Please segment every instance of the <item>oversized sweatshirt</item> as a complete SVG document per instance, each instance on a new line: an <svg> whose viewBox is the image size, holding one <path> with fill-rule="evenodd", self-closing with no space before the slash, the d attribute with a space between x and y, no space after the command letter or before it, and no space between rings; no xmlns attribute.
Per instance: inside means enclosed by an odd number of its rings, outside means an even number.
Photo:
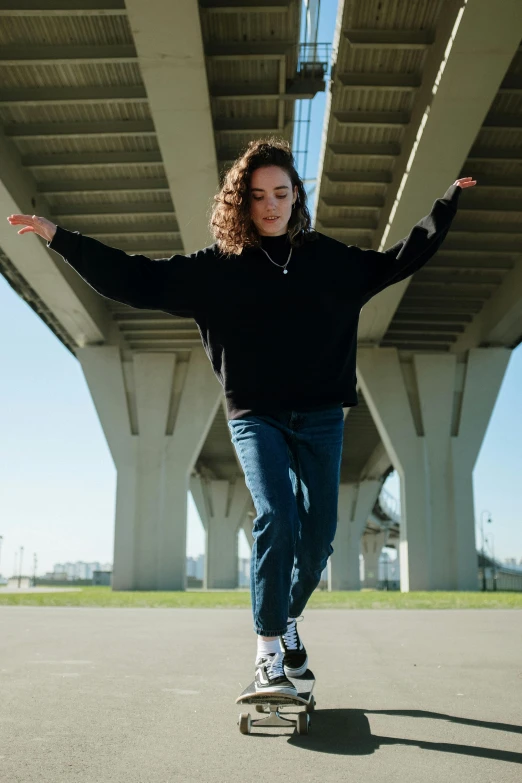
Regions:
<svg viewBox="0 0 522 783"><path fill-rule="evenodd" d="M214 372L224 389L229 419L237 419L249 413L268 413L286 409L305 410L338 403L346 407L358 405L356 369L357 329L361 309L375 294L413 274L428 262L441 245L456 213L461 187L453 184L433 205L431 212L414 226L408 236L382 252L343 243L313 230L301 245L293 248L286 274L281 270L289 251L288 238L262 237L262 244L275 263L258 246L234 255L221 254L216 243L191 254L156 260L137 254L128 254L92 238L58 226L54 238L46 245L61 255L95 291L107 298L140 309L157 310L195 320Z"/></svg>

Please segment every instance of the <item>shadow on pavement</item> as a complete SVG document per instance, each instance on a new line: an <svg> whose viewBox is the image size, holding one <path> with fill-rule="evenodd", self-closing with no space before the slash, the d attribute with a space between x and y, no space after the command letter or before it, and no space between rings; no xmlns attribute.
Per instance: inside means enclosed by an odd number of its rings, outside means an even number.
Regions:
<svg viewBox="0 0 522 783"><path fill-rule="evenodd" d="M372 735L367 714L376 714L405 717L431 718L438 720L445 720L460 724L522 734L522 726L484 721L419 710L316 709L311 715L311 733L303 737L296 732L287 739L291 744L319 752L346 755L369 755L384 745L395 745L412 746L433 751L485 758L522 764L522 753L501 750L473 745L463 745L456 743L434 742L396 737ZM251 737L281 736L258 731L254 728Z"/></svg>

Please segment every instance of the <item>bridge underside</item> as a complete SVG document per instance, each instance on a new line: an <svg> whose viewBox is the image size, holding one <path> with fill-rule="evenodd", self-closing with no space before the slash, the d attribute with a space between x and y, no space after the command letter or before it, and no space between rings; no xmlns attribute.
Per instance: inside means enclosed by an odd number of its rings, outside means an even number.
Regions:
<svg viewBox="0 0 522 783"><path fill-rule="evenodd" d="M358 558L362 551L370 573L384 545L397 546L401 556L401 589L477 589L471 474L511 351L522 340L522 156L522 21L519 1L499 0L492 15L489 1L405 3L340 0L318 178L316 228L346 243L381 250L402 238L457 177L473 175L479 186L461 196L459 211L442 248L414 278L386 289L362 309L359 333L359 405L346 415L337 536L329 571L330 589L360 589ZM295 100L307 100L326 87L317 53L299 46L301 0L148 0L25 0L5 0L0 7L0 205L5 216L14 212L38 214L129 252L161 258L209 245L208 210L224 171L251 140L271 133L293 140ZM0 222L0 268L5 278L81 363L118 472L114 566L114 589L185 589L186 493L192 490L207 536L206 588L237 585L237 534L242 528L251 542L253 507L227 428L222 393L202 349L196 323L160 312L138 310L101 298L35 236L18 237L5 220ZM393 466L401 477L401 521L383 510L380 488Z"/></svg>

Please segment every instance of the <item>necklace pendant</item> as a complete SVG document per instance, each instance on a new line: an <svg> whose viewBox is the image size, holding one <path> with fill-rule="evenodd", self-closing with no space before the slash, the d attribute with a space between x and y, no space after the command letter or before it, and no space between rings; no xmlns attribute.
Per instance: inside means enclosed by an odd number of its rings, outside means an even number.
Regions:
<svg viewBox="0 0 522 783"><path fill-rule="evenodd" d="M286 274L287 274L288 270L285 269L283 273Z"/></svg>

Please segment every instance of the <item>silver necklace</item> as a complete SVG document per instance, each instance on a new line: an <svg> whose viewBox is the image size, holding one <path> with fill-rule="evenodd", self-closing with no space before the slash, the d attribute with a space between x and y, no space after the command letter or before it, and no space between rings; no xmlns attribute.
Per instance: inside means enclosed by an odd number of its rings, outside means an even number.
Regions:
<svg viewBox="0 0 522 783"><path fill-rule="evenodd" d="M269 254L267 252L262 246L261 249L266 255L271 262L278 267L278 268L283 269L283 273L287 275L288 271L286 268L291 258L293 247L291 247L286 263L282 266L273 261Z"/></svg>

